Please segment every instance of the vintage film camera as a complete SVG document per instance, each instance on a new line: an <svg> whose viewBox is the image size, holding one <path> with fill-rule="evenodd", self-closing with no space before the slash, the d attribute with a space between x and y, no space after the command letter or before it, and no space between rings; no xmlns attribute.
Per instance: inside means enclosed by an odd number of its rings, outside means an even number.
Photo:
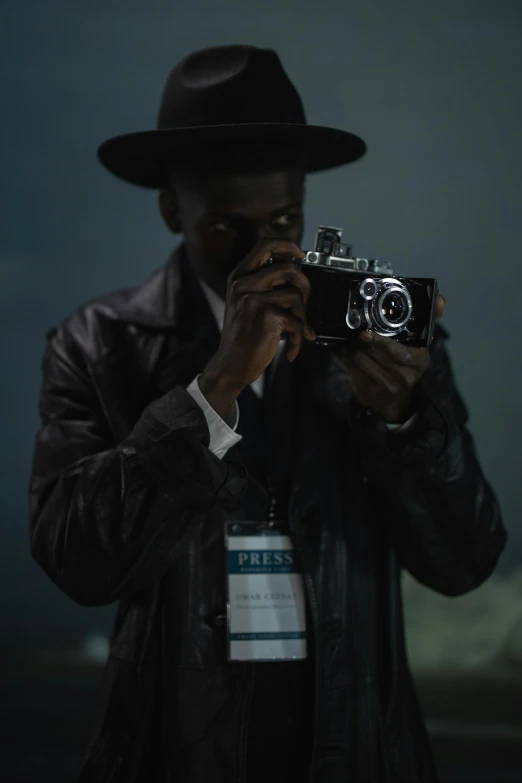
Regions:
<svg viewBox="0 0 522 783"><path fill-rule="evenodd" d="M307 319L317 335L316 344L329 345L349 342L363 330L370 329L381 335L392 337L411 346L429 346L432 342L436 312L437 280L432 278L410 278L394 276L390 263L351 256L351 246L341 242L342 229L329 226L320 226L316 236L315 249L309 252L299 261L302 271L309 278L312 290L307 306Z"/></svg>

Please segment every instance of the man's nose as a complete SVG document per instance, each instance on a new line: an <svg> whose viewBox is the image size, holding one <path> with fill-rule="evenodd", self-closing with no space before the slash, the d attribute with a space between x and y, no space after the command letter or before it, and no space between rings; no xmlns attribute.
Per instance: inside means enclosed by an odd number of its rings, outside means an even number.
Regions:
<svg viewBox="0 0 522 783"><path fill-rule="evenodd" d="M261 225L258 229L256 233L257 239L270 238L270 239L278 236L277 230L269 223Z"/></svg>
<svg viewBox="0 0 522 783"><path fill-rule="evenodd" d="M248 227L249 238L251 241L253 246L263 239L272 239L280 236L275 228L270 223L260 222Z"/></svg>
<svg viewBox="0 0 522 783"><path fill-rule="evenodd" d="M262 223L243 225L238 233L238 238L237 247L240 248L243 255L242 257L255 248L259 241L263 239L272 239L280 236L274 228L270 224Z"/></svg>

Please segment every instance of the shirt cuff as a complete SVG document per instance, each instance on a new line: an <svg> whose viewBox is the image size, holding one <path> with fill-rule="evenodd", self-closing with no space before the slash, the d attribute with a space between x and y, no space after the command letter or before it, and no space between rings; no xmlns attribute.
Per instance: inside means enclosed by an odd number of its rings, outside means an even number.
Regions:
<svg viewBox="0 0 522 783"><path fill-rule="evenodd" d="M209 450L219 458L223 458L228 450L242 439L242 436L235 432L239 421L239 408L237 400L227 420L222 419L214 409L210 405L201 391L199 385L198 380L200 376L198 375L186 389L201 408L206 418L209 430L210 436Z"/></svg>
<svg viewBox="0 0 522 783"><path fill-rule="evenodd" d="M386 422L387 428L395 433L404 432L412 428L415 422L417 417L416 412L405 422L400 424L394 423L390 423Z"/></svg>

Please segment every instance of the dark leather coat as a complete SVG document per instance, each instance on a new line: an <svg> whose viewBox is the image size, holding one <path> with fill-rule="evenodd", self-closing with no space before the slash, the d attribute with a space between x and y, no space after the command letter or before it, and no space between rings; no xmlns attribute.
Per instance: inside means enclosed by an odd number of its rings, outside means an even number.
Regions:
<svg viewBox="0 0 522 783"><path fill-rule="evenodd" d="M216 349L195 313L184 310L179 250L142 285L98 298L78 310L48 334L41 395L42 428L37 435L30 489L30 526L33 557L62 591L83 606L119 603L97 714L80 780L84 783L244 783L245 731L255 663L226 663L222 523L240 503L248 477L243 465L211 454L205 415L185 389ZM390 434L382 420L357 405L351 396L349 372L334 354L307 343L293 366L300 390L288 512L290 528L303 563L314 635L316 668L316 731L311 778L312 783L432 783L437 779L405 652L400 586L401 569L408 569L420 582L448 596L458 596L479 586L492 572L507 539L495 497L480 468L466 423L468 413L455 387L445 344L447 333L439 326L431 351L432 361L419 387L417 427L403 434ZM169 340L168 382L162 389L154 372Z"/></svg>

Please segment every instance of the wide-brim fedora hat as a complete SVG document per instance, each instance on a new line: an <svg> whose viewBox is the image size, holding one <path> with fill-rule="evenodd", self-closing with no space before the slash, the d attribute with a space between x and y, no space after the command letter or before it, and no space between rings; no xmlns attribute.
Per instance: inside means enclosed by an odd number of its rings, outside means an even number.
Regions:
<svg viewBox="0 0 522 783"><path fill-rule="evenodd" d="M209 155L209 150L220 149L233 154L234 145L255 149L261 145L266 149L282 147L299 151L304 156L306 172L315 172L350 163L362 157L366 151L366 144L360 137L347 131L308 124L299 94L287 75L275 50L243 45L229 45L200 50L187 55L171 71L165 85L155 129L123 134L107 139L98 147L98 158L111 173L132 184L150 188L166 187L173 167L184 164L200 155Z"/></svg>

